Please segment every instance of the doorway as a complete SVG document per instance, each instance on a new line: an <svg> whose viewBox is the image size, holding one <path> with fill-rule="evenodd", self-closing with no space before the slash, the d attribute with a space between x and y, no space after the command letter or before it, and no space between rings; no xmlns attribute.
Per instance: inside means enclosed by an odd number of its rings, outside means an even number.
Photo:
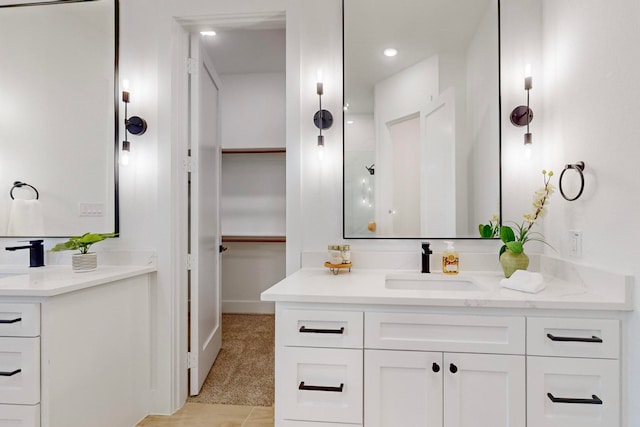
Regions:
<svg viewBox="0 0 640 427"><path fill-rule="evenodd" d="M220 303L220 314L223 335L232 315L248 315L255 320L267 315L265 322L273 322L273 303L260 302L261 292L285 277L285 210L286 206L285 181L285 26L284 15L279 23L271 19L266 26L255 23L248 25L224 25L206 24L216 33L206 36L192 30L210 60L219 80L220 160L218 171L220 180L220 216L216 224L207 227L220 229L220 249L224 250L219 263L220 291L216 304ZM206 365L198 368L198 384L194 383L193 374L189 394L196 395L200 393L202 371L210 372ZM201 348L203 340L211 336L191 342L190 352ZM225 346L223 337L222 350L215 363L225 363ZM202 238L201 232L191 235L194 243ZM207 183L203 182L200 188L205 188ZM217 316L213 311L207 316ZM207 165L195 165L201 169Z"/></svg>

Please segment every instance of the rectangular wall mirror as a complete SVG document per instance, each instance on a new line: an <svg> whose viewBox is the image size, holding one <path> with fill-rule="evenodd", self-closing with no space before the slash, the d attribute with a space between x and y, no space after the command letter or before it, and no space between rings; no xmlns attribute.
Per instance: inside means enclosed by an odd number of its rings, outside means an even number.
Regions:
<svg viewBox="0 0 640 427"><path fill-rule="evenodd" d="M62 237L82 234L89 231L102 233L118 231L117 177L118 119L117 68L118 7L117 0L72 1L20 4L17 0L0 1L0 124L0 237ZM36 197L36 189L39 197L37 202L25 202ZM16 181L28 184L14 187Z"/></svg>
<svg viewBox="0 0 640 427"><path fill-rule="evenodd" d="M478 224L487 222L501 211L500 184L499 0L377 0L374 7L370 0L343 0L344 74L344 238L479 238Z"/></svg>

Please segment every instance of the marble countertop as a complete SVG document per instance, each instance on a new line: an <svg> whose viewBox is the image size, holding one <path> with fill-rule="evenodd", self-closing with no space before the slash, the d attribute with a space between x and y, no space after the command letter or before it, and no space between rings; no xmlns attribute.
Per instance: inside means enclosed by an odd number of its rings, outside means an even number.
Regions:
<svg viewBox="0 0 640 427"><path fill-rule="evenodd" d="M49 297L92 287L156 271L156 266L119 266L101 265L96 270L88 272L73 272L70 265L53 265L44 267L26 268L11 266L0 266L0 297Z"/></svg>
<svg viewBox="0 0 640 427"><path fill-rule="evenodd" d="M314 268L303 268L284 279L261 294L261 299L265 301L308 303L345 303L350 304L455 307L525 308L606 310L625 311L632 310L632 277L612 274L606 275L594 273L590 271L576 273L574 278L568 280L544 274L546 288L536 294L502 288L499 283L504 276L501 272L463 272L456 276L445 276L441 273L434 273L423 275L415 271L354 269L350 272L342 271L337 275L333 275L328 269ZM426 275L430 279L456 279L473 281L477 289L472 290L426 289L389 289L384 282L387 276L418 280Z"/></svg>

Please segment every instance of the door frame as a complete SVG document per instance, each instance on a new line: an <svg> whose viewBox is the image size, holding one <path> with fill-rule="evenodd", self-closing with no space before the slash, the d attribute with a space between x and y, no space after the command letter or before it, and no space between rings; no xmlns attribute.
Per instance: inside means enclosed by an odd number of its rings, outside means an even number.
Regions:
<svg viewBox="0 0 640 427"><path fill-rule="evenodd" d="M174 108L171 118L172 186L172 222L171 229L173 248L171 252L172 281L175 285L172 290L173 306L175 310L173 319L172 342L172 381L171 399L173 410L179 409L189 397L188 383L188 361L187 350L189 345L188 332L188 286L187 253L189 233L187 223L189 216L186 208L188 203L188 189L186 160L190 133L189 124L189 76L188 72L189 42L190 33L203 25L217 25L228 28L261 23L284 21L286 26L286 10L273 10L275 11L181 17L173 17L171 24L171 101ZM287 75L289 75L290 62L287 58Z"/></svg>

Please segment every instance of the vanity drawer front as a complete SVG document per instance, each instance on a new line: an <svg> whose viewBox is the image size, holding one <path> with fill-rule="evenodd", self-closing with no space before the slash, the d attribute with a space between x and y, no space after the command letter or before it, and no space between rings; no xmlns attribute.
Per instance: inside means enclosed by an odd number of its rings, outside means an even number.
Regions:
<svg viewBox="0 0 640 427"><path fill-rule="evenodd" d="M32 337L39 336L40 332L40 304L16 303L0 303L0 336L15 336Z"/></svg>
<svg viewBox="0 0 640 427"><path fill-rule="evenodd" d="M0 403L34 405L40 402L40 338L14 338L0 337Z"/></svg>
<svg viewBox="0 0 640 427"><path fill-rule="evenodd" d="M291 420L362 424L363 386L363 350L292 347L282 348L282 357L279 377L276 381L276 395L281 397L282 408L279 415L284 419Z"/></svg>
<svg viewBox="0 0 640 427"><path fill-rule="evenodd" d="M545 318L528 317L527 322L527 354L531 355L618 359L620 352L620 324L618 320L606 319Z"/></svg>
<svg viewBox="0 0 640 427"><path fill-rule="evenodd" d="M296 310L284 309L278 313L277 324L278 333L282 334L280 345L291 346L326 347L339 348L363 348L363 312L339 311L304 310Z"/></svg>
<svg viewBox="0 0 640 427"><path fill-rule="evenodd" d="M470 316L425 314L415 313L366 313L365 314L365 349L385 349L439 351L482 353L525 354L525 317Z"/></svg>
<svg viewBox="0 0 640 427"><path fill-rule="evenodd" d="M40 427L40 405L10 405L0 404L0 427Z"/></svg>
<svg viewBox="0 0 640 427"><path fill-rule="evenodd" d="M528 356L527 361L527 427L611 427L620 425L619 364L618 360L574 358L540 357Z"/></svg>

